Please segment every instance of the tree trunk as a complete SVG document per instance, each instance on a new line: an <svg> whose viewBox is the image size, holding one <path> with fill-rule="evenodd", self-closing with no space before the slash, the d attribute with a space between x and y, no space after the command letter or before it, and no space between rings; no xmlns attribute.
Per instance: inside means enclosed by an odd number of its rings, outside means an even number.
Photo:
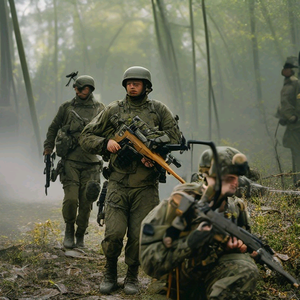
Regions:
<svg viewBox="0 0 300 300"><path fill-rule="evenodd" d="M25 83L28 101L29 103L30 112L37 144L38 153L42 156L42 146L40 134L40 130L36 110L34 100L31 83L25 54L22 40L18 20L14 0L9 0L14 29L17 45L21 64L23 75Z"/></svg>

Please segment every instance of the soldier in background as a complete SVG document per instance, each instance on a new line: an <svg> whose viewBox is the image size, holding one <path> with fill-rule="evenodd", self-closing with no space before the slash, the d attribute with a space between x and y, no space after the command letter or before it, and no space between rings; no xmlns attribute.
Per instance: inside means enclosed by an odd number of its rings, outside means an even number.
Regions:
<svg viewBox="0 0 300 300"><path fill-rule="evenodd" d="M189 183L176 186L168 199L164 200L155 208L151 211L143 221L141 226L140 247L140 255L141 265L146 274L157 279L162 279L169 273L168 286L172 299L176 299L172 293L172 289L180 289L180 299L196 300L203 299L252 299L259 273L253 258L247 252L247 246L240 240L227 236L220 235L214 228L204 213L195 211L193 206L181 211L185 219L185 229L175 236L176 231L172 223L176 216L177 208L184 196L193 199L199 199L201 195L208 187L214 186L216 178L213 169L212 152L206 149L200 157L200 168L201 174L204 179L202 183ZM216 147L220 159L222 182L222 188L220 197L221 205L216 211L223 217L227 218L246 230L250 230L249 222L245 204L242 200L234 196L238 185L238 177L246 173L247 165L245 156L234 151L229 147ZM238 156L243 158L243 164L238 160Z"/></svg>
<svg viewBox="0 0 300 300"><path fill-rule="evenodd" d="M298 67L297 58L292 56L288 57L283 67L281 74L285 77L283 86L281 90L281 94L280 103L277 109L276 117L279 118L279 124L286 127L282 142L284 147L291 148L293 173L299 173L300 171L300 102L300 85L299 81L295 75L294 69ZM296 187L300 186L300 174L293 175L293 181Z"/></svg>
<svg viewBox="0 0 300 300"><path fill-rule="evenodd" d="M137 115L144 123L147 128L144 132L147 139L152 141L153 146L161 146L168 143L177 144L181 142L181 134L175 118L166 105L156 100L149 100L148 95L152 90L151 74L148 69L138 66L134 66L127 69L123 76L122 85L126 91L125 99L113 102L83 130L80 139L80 143L83 149L90 153L103 155L109 159L109 174L105 207L105 236L102 242L102 248L106 258L105 275L100 285L100 292L107 295L117 289L117 262L123 247L123 240L126 233L128 238L125 248L125 262L128 268L124 284L124 294L136 294L139 290L138 284L139 252L139 244L140 224L143 219L159 202L158 190L159 176L158 170L149 159L142 157L127 144L121 145L114 140L114 135L122 124L130 125Z"/></svg>
<svg viewBox="0 0 300 300"><path fill-rule="evenodd" d="M84 235L88 226L90 214L93 203L97 198L100 191L100 174L102 166L102 159L93 154L85 153L78 143L78 137L83 128L100 112L104 109L104 104L95 100L93 93L95 86L94 80L91 76L83 75L77 78L73 85L76 95L73 99L62 104L48 129L46 140L44 142L44 155L52 153L55 147L56 154L62 158L58 164L60 178L64 191L64 197L62 207L62 213L65 224L65 234L63 244L65 248L84 247ZM75 233L75 223L78 225ZM74 234L76 237L76 244L74 240Z"/></svg>

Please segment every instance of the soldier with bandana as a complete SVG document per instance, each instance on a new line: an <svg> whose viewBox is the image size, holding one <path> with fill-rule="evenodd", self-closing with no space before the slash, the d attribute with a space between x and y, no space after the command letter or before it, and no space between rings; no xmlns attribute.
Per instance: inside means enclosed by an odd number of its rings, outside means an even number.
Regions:
<svg viewBox="0 0 300 300"><path fill-rule="evenodd" d="M190 198L192 202L198 200L209 188L213 188L216 182L216 174L211 150L207 150L202 153L200 160L200 170L204 181L183 184L175 187L170 197L162 202L150 212L142 222L140 240L140 259L143 270L150 276L157 279L163 279L168 278L168 297L193 300L206 299L251 299L259 274L258 269L251 255L247 253L247 247L243 242L234 237L224 236L216 231L206 215L199 210L196 214L195 206L184 207L180 201L185 197ZM246 174L248 167L246 157L238 151L234 151L229 147L217 147L221 168L222 186L219 198L221 204L216 210L220 216L230 219L237 225L250 231L249 220L245 203L234 195L238 186L238 176ZM178 232L179 224L174 221L179 216L183 218L182 228ZM211 201L217 200L212 198Z"/></svg>
<svg viewBox="0 0 300 300"><path fill-rule="evenodd" d="M109 160L107 193L105 201L105 236L102 242L102 248L106 258L105 275L100 285L100 293L109 294L117 289L117 262L123 247L123 240L126 234L128 239L125 248L125 262L128 268L124 284L124 294L138 294L139 242L140 224L144 217L159 203L158 186L160 174L152 161L135 153L128 145L121 145L114 140L115 133L122 124L130 125L137 115L142 122L144 127L148 127L143 131L146 137L154 147L168 143L177 144L181 142L181 134L176 119L166 105L156 100L149 100L148 95L152 90L151 74L148 69L138 66L134 66L127 69L123 76L122 85L126 91L126 97L122 100L114 101L103 110L83 131L80 138L80 143L83 149L90 153L102 155Z"/></svg>

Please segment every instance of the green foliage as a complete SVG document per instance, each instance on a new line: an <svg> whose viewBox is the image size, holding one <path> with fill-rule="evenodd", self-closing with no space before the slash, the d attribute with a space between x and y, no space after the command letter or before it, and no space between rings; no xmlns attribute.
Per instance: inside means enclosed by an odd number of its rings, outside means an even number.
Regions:
<svg viewBox="0 0 300 300"><path fill-rule="evenodd" d="M52 221L48 219L45 223L35 223L35 225L34 229L30 232L29 233L29 240L28 238L29 243L32 243L37 246L44 246L48 244L57 238L61 231L59 227L59 223L57 221L53 222Z"/></svg>

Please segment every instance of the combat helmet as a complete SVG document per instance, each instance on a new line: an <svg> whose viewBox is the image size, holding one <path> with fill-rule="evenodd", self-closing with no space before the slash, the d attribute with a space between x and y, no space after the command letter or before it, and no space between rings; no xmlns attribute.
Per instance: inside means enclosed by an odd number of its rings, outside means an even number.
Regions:
<svg viewBox="0 0 300 300"><path fill-rule="evenodd" d="M249 168L246 156L236 149L231 147L225 146L218 146L216 148L218 155L220 168L221 168L221 176L228 174L234 174L238 176L244 175L248 172ZM199 163L199 172L204 175L204 174L208 175L212 177L216 177L217 172L216 167L214 163L213 154L211 148L202 153Z"/></svg>
<svg viewBox="0 0 300 300"><path fill-rule="evenodd" d="M81 89L85 86L90 86L92 89L93 92L95 89L95 83L94 78L88 75L80 75L75 81L73 85L73 88L78 87L76 88Z"/></svg>
<svg viewBox="0 0 300 300"><path fill-rule="evenodd" d="M283 67L284 69L291 68L298 68L298 60L296 56L291 56L287 57L287 58Z"/></svg>
<svg viewBox="0 0 300 300"><path fill-rule="evenodd" d="M145 81L147 86L146 88L150 89L149 93L151 90L152 92L152 87L151 74L149 70L143 67L139 66L132 66L125 71L123 75L122 86L126 88L126 81L130 79L137 79Z"/></svg>

